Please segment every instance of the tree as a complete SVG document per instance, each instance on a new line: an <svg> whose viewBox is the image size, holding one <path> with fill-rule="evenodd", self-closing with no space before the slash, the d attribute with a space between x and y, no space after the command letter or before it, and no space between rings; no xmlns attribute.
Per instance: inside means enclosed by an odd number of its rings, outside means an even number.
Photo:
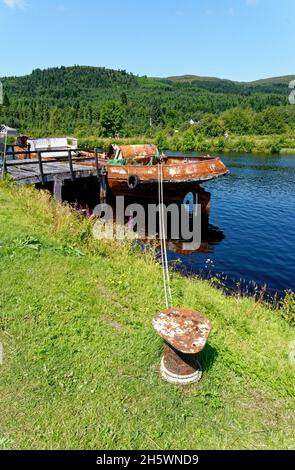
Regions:
<svg viewBox="0 0 295 470"><path fill-rule="evenodd" d="M10 105L10 101L7 94L5 93L4 92L3 101L3 106L9 107Z"/></svg>
<svg viewBox="0 0 295 470"><path fill-rule="evenodd" d="M252 130L252 124L254 116L253 110L237 107L222 113L221 117L224 122L225 128L230 131L236 134L242 135L250 133Z"/></svg>
<svg viewBox="0 0 295 470"><path fill-rule="evenodd" d="M209 114L202 119L200 125L196 126L196 130L210 137L216 137L221 136L224 134L225 130L220 121L216 116Z"/></svg>
<svg viewBox="0 0 295 470"><path fill-rule="evenodd" d="M61 110L56 107L54 107L50 109L49 114L49 123L48 123L50 131L54 133L55 132L59 131L62 126L61 124L62 118L62 114Z"/></svg>
<svg viewBox="0 0 295 470"><path fill-rule="evenodd" d="M155 139L155 143L157 146L159 150L163 150L168 149L169 145L165 135L163 132L160 132L156 135Z"/></svg>
<svg viewBox="0 0 295 470"><path fill-rule="evenodd" d="M163 114L161 107L156 103L154 103L151 108L150 114L151 124L155 126L156 126L160 125L164 123Z"/></svg>
<svg viewBox="0 0 295 470"><path fill-rule="evenodd" d="M126 93L124 92L122 92L121 95L121 101L122 105L127 106L128 104L128 98Z"/></svg>
<svg viewBox="0 0 295 470"><path fill-rule="evenodd" d="M190 151L195 149L196 141L194 133L192 129L190 129L185 132L184 133L182 139L182 143L181 147L183 151Z"/></svg>
<svg viewBox="0 0 295 470"><path fill-rule="evenodd" d="M283 113L281 109L277 107L269 107L264 111L256 115L254 122L254 129L256 133L261 134L280 134L286 132L286 126Z"/></svg>
<svg viewBox="0 0 295 470"><path fill-rule="evenodd" d="M100 120L100 124L102 128L102 132L103 136L108 137L113 137L117 134L121 133L123 128L123 111L122 106L119 102L113 101L107 101L103 106L101 112Z"/></svg>

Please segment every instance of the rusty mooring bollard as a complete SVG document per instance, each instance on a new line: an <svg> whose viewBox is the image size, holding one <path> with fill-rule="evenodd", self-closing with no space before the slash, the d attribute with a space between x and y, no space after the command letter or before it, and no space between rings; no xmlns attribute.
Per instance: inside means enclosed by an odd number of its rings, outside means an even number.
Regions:
<svg viewBox="0 0 295 470"><path fill-rule="evenodd" d="M196 356L205 346L212 327L210 321L200 313L190 309L173 309L163 310L157 315L153 321L153 325L156 332L165 340L164 349L164 354L161 363L161 375L167 381L174 384L190 384L199 381L202 376L202 371L201 366Z"/></svg>

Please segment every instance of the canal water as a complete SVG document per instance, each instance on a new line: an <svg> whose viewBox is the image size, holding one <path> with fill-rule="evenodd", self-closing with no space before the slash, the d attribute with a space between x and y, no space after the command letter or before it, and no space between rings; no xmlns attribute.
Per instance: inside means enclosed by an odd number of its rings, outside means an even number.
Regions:
<svg viewBox="0 0 295 470"><path fill-rule="evenodd" d="M281 156L269 156L246 154L221 155L222 159L231 172L229 176L208 182L202 186L211 193L211 210L208 230L202 248L198 252L185 254L178 250L177 243L169 242L169 259L171 263L176 262L178 268L189 274L197 274L204 278L215 277L225 285L228 290L240 290L250 294L265 291L264 297L271 299L277 296L281 297L287 289L295 291L295 155Z"/></svg>

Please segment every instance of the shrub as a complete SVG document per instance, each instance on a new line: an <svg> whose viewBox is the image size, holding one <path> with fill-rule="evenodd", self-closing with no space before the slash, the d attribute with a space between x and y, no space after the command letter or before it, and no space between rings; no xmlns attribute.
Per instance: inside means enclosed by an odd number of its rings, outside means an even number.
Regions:
<svg viewBox="0 0 295 470"><path fill-rule="evenodd" d="M159 150L165 150L169 147L167 139L164 133L163 132L159 132L156 136L154 141L157 146Z"/></svg>
<svg viewBox="0 0 295 470"><path fill-rule="evenodd" d="M252 149L254 145L252 141L245 138L241 138L237 140L235 146L237 152L244 152L251 153Z"/></svg>
<svg viewBox="0 0 295 470"><path fill-rule="evenodd" d="M201 152L207 152L212 149L211 148L210 142L208 141L204 138L200 136L196 141L195 144L195 150Z"/></svg>
<svg viewBox="0 0 295 470"><path fill-rule="evenodd" d="M224 112L221 116L224 122L225 126L228 130L237 134L246 134L251 132L252 126L253 117L254 113L251 109L246 109L238 107Z"/></svg>
<svg viewBox="0 0 295 470"><path fill-rule="evenodd" d="M194 133L192 129L186 130L183 134L181 146L181 150L185 151L189 151L194 150L196 145L196 141Z"/></svg>
<svg viewBox="0 0 295 470"><path fill-rule="evenodd" d="M281 138L279 138L272 143L271 148L271 152L272 154L279 153L281 153L280 152L284 145L284 140Z"/></svg>
<svg viewBox="0 0 295 470"><path fill-rule="evenodd" d="M220 138L216 140L215 139L213 146L213 150L219 152L223 152L225 147L225 140L224 138Z"/></svg>
<svg viewBox="0 0 295 470"><path fill-rule="evenodd" d="M216 137L224 135L225 129L221 120L215 116L210 114L208 114L202 119L200 124L197 129L202 133L210 137Z"/></svg>
<svg viewBox="0 0 295 470"><path fill-rule="evenodd" d="M295 326L295 293L291 291L287 291L284 299L282 303L281 315L287 322L293 326Z"/></svg>
<svg viewBox="0 0 295 470"><path fill-rule="evenodd" d="M170 148L172 149L170 150L179 151L180 151L182 147L182 143L181 140L178 136L174 136L170 141L169 149Z"/></svg>

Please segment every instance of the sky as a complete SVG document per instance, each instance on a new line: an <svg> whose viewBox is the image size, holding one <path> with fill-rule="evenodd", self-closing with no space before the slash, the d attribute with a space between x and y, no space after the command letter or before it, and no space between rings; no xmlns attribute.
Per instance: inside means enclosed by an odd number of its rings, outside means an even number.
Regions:
<svg viewBox="0 0 295 470"><path fill-rule="evenodd" d="M295 74L295 0L0 0L0 41L1 47L0 76L22 75L29 74L33 69L57 66L89 65L126 70L135 74L161 77L189 74L218 77L242 81L248 81L270 77Z"/></svg>

